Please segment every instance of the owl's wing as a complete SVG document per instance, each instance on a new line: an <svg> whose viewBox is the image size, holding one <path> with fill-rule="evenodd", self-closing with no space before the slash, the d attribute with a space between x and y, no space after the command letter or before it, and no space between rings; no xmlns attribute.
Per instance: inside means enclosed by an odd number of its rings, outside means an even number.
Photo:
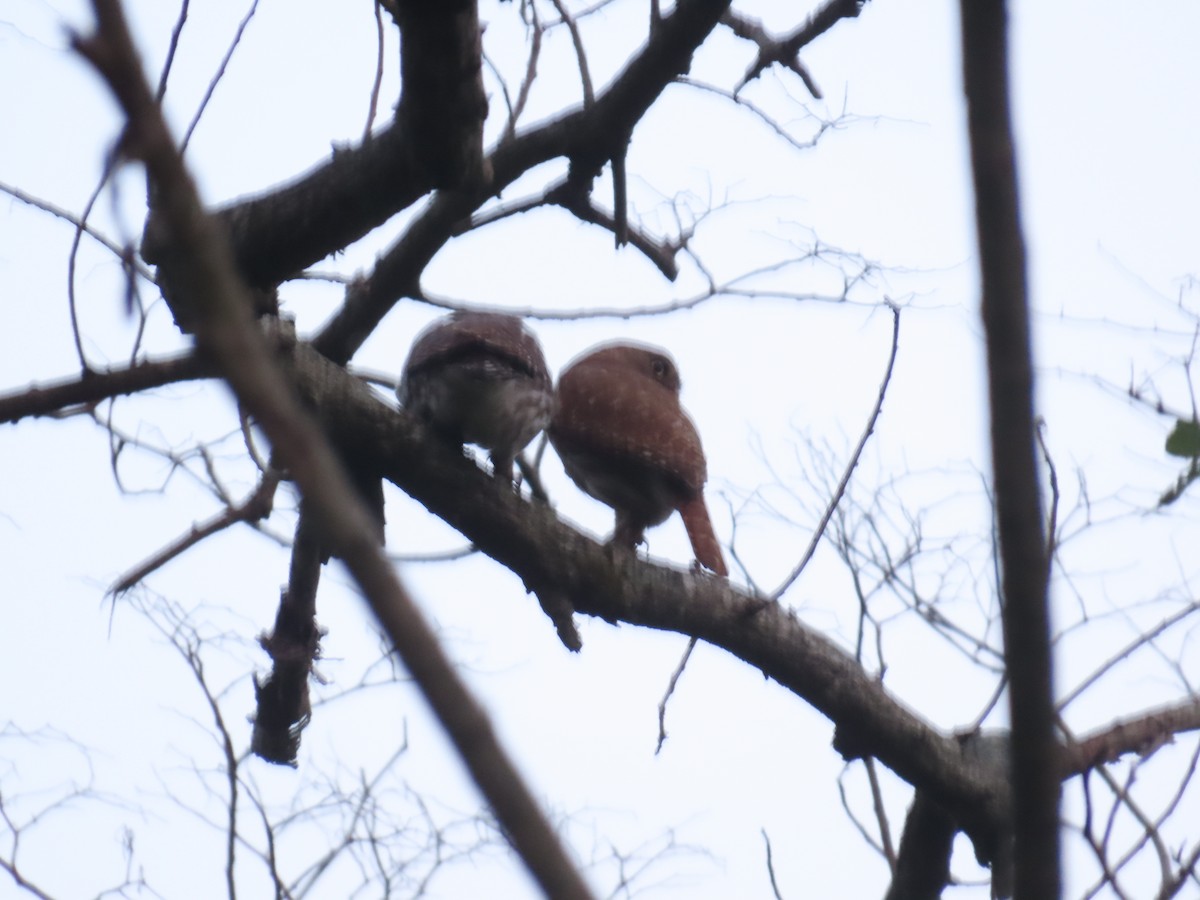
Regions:
<svg viewBox="0 0 1200 900"><path fill-rule="evenodd" d="M563 374L558 387L558 408L552 428L554 438L585 449L590 453L643 464L681 482L688 491L699 492L707 477L705 458L696 428L679 404L677 396L654 380L628 370L581 364Z"/></svg>

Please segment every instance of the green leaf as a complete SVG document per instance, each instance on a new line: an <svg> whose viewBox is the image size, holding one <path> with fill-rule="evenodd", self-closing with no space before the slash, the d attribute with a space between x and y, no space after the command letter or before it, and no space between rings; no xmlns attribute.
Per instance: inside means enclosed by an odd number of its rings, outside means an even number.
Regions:
<svg viewBox="0 0 1200 900"><path fill-rule="evenodd" d="M1167 437L1165 446L1166 452L1170 455L1187 459L1194 459L1200 456L1200 424L1196 421L1188 421L1180 419L1176 424L1171 434Z"/></svg>

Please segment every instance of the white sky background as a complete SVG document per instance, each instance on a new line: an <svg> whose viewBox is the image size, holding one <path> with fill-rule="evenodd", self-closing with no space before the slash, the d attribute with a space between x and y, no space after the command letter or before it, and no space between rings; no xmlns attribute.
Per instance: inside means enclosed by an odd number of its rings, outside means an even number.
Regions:
<svg viewBox="0 0 1200 900"><path fill-rule="evenodd" d="M904 305L899 359L880 426L859 471L858 503L882 482L923 518L928 546L950 545L957 558L930 556L921 571L946 614L974 630L990 608L989 522L980 484L988 457L955 3L876 0L803 53L826 101L807 104L817 115L858 117L801 155L719 98L675 87L635 133L628 166L632 204L651 231L673 229L669 199L682 194L692 210L736 200L699 227L693 248L721 279L820 241L892 267L854 291L855 305L723 298L671 317L534 322L554 371L592 343L620 335L670 347L709 456L709 506L725 543L738 508L737 551L758 585L772 589L796 562L870 409L886 359L892 319L878 304L887 295ZM1037 332L1040 407L1062 482L1064 519L1086 485L1095 523L1062 551L1073 579L1056 583L1056 624L1076 624L1084 601L1097 622L1061 641L1058 678L1064 692L1194 592L1195 500L1187 497L1169 514L1145 514L1180 469L1161 452L1168 422L1122 400L1119 389L1149 374L1172 408L1190 408L1180 368L1194 325L1173 306L1198 268L1200 5L1186 3L1013 3L1016 120ZM529 778L583 859L656 850L668 832L683 846L634 883L654 897L770 897L760 829L769 832L784 897L882 896L888 874L841 810L831 724L797 698L717 649L699 646L669 707L667 747L655 758L656 706L687 639L581 619L584 652L570 656L516 577L484 557L447 564L403 564L400 572L442 632ZM1 723L30 732L48 726L93 749L94 787L118 802L83 801L44 820L21 844L24 873L57 896L88 896L121 879L120 834L128 825L148 881L166 897L211 896L223 886L222 836L168 798L221 815L192 770L218 766L208 713L181 660L127 603L112 611L102 594L119 574L219 508L196 481L163 465L133 451L120 468L133 497L115 489L105 433L88 421L33 421L0 430ZM290 178L362 133L376 57L370 5L262 2L187 151L206 200L219 203ZM93 189L119 121L98 81L64 47L62 22L87 27L82 3L0 2L0 180L77 212ZM703 289L693 265L672 286L633 250L558 211L538 211L452 242L422 281L429 292L476 303L547 311L656 304ZM316 711L296 772L246 763L268 798L286 806L307 774L372 770L409 734L398 773L446 819L475 809L473 790L413 691L383 688ZM256 634L271 624L288 554L244 528L215 537L149 579L153 590L192 610L206 633L229 634L207 662L237 739L248 742ZM7 197L0 205L0 392L76 372L67 315L65 267L72 228ZM981 713L996 682L909 612L884 629L888 688L940 728L965 727ZM1072 704L1067 721L1080 732L1181 696L1180 678L1198 678L1196 636L1185 626ZM175 446L229 434L237 424L223 391L192 383L116 406L116 422L142 438ZM76 281L88 358L120 365L133 337L116 260L86 241ZM177 134L191 118L246 5L194 3L167 96ZM380 647L340 568L328 568L319 599L330 689L352 684ZM0 733L0 791L36 807L65 782L86 780L85 756L55 738L32 744ZM847 574L827 547L786 597L806 621L853 648L858 609ZM522 870L496 851L448 868L430 887L433 897L533 896ZM644 38L645 4L624 4L585 23L598 88ZM462 540L394 490L388 494L389 547L398 552L461 547ZM413 335L435 311L402 302L354 361L395 375ZM527 123L579 99L578 77L564 33L547 46ZM137 238L144 218L142 174L129 169L92 218L114 238ZM601 537L611 526L611 511L576 492L550 451L542 468L559 512ZM524 47L512 5L485 4L486 50L510 78L522 71ZM771 72L745 92L804 136L803 88L791 74ZM149 70L157 74L176 11L173 3L128 4ZM749 47L720 32L696 57L695 78L729 85L750 59ZM335 285L288 284L281 297L303 332L319 327L341 297ZM362 271L401 231L404 215L318 270ZM828 293L838 287L834 270L799 266L769 283L778 291ZM236 434L218 446L231 491L240 497L252 484ZM650 553L679 564L690 558L676 520L650 533ZM146 346L158 354L183 346L161 302L151 314ZM909 797L905 785L881 769L896 838ZM737 6L781 29L798 17L790 3ZM1079 895L1094 875L1071 837L1068 897ZM861 764L845 775L855 811L872 816ZM380 118L398 96L392 31ZM355 874L333 871L315 895L343 897ZM264 896L269 883L249 864L242 876L245 896ZM1147 771L1177 770L1194 744L1186 741ZM285 489L270 528L287 536L293 525ZM540 171L504 194L513 200L552 180ZM602 896L617 881L613 866L591 870ZM962 877L980 878L965 844L954 865ZM318 850L291 844L291 872ZM489 136L503 125L501 107L493 105Z"/></svg>

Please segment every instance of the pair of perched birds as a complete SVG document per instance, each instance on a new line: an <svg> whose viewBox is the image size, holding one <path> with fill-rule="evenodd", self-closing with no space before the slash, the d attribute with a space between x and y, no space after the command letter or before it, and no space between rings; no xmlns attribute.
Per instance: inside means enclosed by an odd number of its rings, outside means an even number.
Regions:
<svg viewBox="0 0 1200 900"><path fill-rule="evenodd" d="M626 343L603 344L581 355L563 370L555 390L538 340L517 317L503 314L459 311L434 323L417 337L407 357L397 395L402 405L452 442L477 444L490 451L495 477L511 480L514 457L541 431L545 429L569 477L589 495L613 508L617 519L611 543L632 549L643 541L645 528L662 523L676 510L680 512L698 562L722 577L728 573L703 497L707 465L696 428L679 403L680 379L672 358L662 349Z"/></svg>

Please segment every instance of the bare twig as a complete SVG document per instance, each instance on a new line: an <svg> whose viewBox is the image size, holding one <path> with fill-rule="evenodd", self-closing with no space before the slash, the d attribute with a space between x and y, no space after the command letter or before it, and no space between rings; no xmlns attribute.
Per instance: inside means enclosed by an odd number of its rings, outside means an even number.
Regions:
<svg viewBox="0 0 1200 900"><path fill-rule="evenodd" d="M875 429L892 375L899 345L900 311L898 305L888 302L893 318L892 340L889 357L872 412L830 501L804 553L796 566L769 598L770 602L778 602L800 575L814 554L827 526L843 496L864 449Z"/></svg>
<svg viewBox="0 0 1200 900"><path fill-rule="evenodd" d="M883 800L881 787L874 759L866 756L863 761L871 791L873 808L879 828L880 842L884 856L893 872L896 870L897 858L891 835L891 830Z"/></svg>
<svg viewBox="0 0 1200 900"><path fill-rule="evenodd" d="M280 479L279 473L268 472L251 495L241 504L228 508L202 524L193 526L186 534L181 536L123 575L109 587L107 594L120 595L172 560L210 536L240 522L255 522L267 518L271 512L274 495Z"/></svg>
<svg viewBox="0 0 1200 900"><path fill-rule="evenodd" d="M370 139L377 113L384 71L385 35L382 0L375 0L374 7L374 16L376 25L377 41L377 63L370 96L368 115L362 137L363 143Z"/></svg>
<svg viewBox="0 0 1200 900"><path fill-rule="evenodd" d="M739 90L775 63L784 65L799 75L813 96L819 98L821 94L800 62L797 55L800 49L831 28L843 18L857 17L866 0L830 0L811 15L804 24L783 38L772 38L757 24L738 16L728 16L724 22L739 35L756 43L759 48L758 58L748 69L739 86Z"/></svg>
<svg viewBox="0 0 1200 900"><path fill-rule="evenodd" d="M8 859L0 857L0 869L8 873L17 887L40 900L55 900L54 896L45 892L23 875L15 863Z"/></svg>
<svg viewBox="0 0 1200 900"><path fill-rule="evenodd" d="M152 283L154 279L153 274L140 260L130 258L126 249L86 223L85 219L74 214L69 211L46 200L34 196L17 187L0 182L0 191L9 195L20 201L50 214L67 222L77 230L87 235L107 249L124 264L130 262L139 276Z"/></svg>
<svg viewBox="0 0 1200 900"><path fill-rule="evenodd" d="M694 636L689 639L688 644L669 680L668 685L663 697L658 706L658 720L659 732L655 752L656 756L661 750L667 737L665 726L665 717L667 704L675 689L679 680L685 669L688 661L699 640Z"/></svg>
<svg viewBox="0 0 1200 900"><path fill-rule="evenodd" d="M728 100L745 109L780 138L797 150L806 151L815 148L828 132L842 129L852 121L857 122L857 118L851 119L844 112L835 119L827 119L819 118L810 113L807 118L815 121L815 127L807 140L801 140L790 133L784 125L762 108L741 94L717 85L708 84L689 77L679 78L679 83L701 91L714 94Z"/></svg>
<svg viewBox="0 0 1200 900"><path fill-rule="evenodd" d="M586 191L578 190L569 178L564 178L538 195L495 206L473 216L458 227L456 233L474 230L512 216L525 213L549 205L556 205L570 212L582 221L604 228L620 238L621 226L616 216L600 208ZM634 245L670 282L677 279L679 272L676 256L691 235L685 232L675 241L659 240L638 228L632 228L625 222L623 241Z"/></svg>
<svg viewBox="0 0 1200 900"><path fill-rule="evenodd" d="M838 775L837 784L840 802L844 811L866 844L882 856L885 854L882 846L853 808L846 787L845 780L851 766L847 764Z"/></svg>
<svg viewBox="0 0 1200 900"><path fill-rule="evenodd" d="M776 900L783 900L778 884L774 867L771 843L766 828L760 829L765 844L766 860L766 864L773 895Z"/></svg>
<svg viewBox="0 0 1200 900"><path fill-rule="evenodd" d="M182 32L187 20L190 7L190 0L182 0L177 18L170 37L168 48L155 93L155 98L157 102L161 103L165 96L167 85L179 44Z"/></svg>
<svg viewBox="0 0 1200 900"><path fill-rule="evenodd" d="M577 22L561 0L551 0L571 36L579 69L583 93L583 100L585 108L592 106L595 101L595 97L584 45Z"/></svg>
<svg viewBox="0 0 1200 900"><path fill-rule="evenodd" d="M85 374L92 371L92 367L88 360L83 347L83 338L78 313L78 300L76 290L76 280L79 251L84 233L90 233L87 222L96 203L107 184L116 166L116 155L110 155L106 160L99 180L78 218L68 257L67 276L68 309L75 348L82 369ZM123 258L125 254L123 250L117 254Z"/></svg>
<svg viewBox="0 0 1200 900"><path fill-rule="evenodd" d="M240 793L238 755L234 747L232 736L225 722L223 711L208 681L201 652L199 635L188 625L184 612L168 605L166 620L151 615L147 616L160 633L172 644L186 662L199 687L213 719L223 756L223 767L228 793L225 801L226 819L224 830L226 842L225 873L227 896L232 900L237 896L235 883L236 853L239 837L237 822L237 812Z"/></svg>
<svg viewBox="0 0 1200 900"><path fill-rule="evenodd" d="M184 134L179 147L180 153L185 153L190 140L204 113L234 54L240 43L246 29L256 12L259 0L252 0L250 7L240 22L230 43L216 71L210 80L203 97Z"/></svg>
<svg viewBox="0 0 1200 900"><path fill-rule="evenodd" d="M1174 614L1161 621L1155 626L1138 634L1134 639L1114 653L1108 660L1091 673L1074 688L1069 691L1057 702L1056 708L1060 713L1069 705L1116 666L1127 661L1136 650L1151 643L1171 628L1200 612L1200 599L1187 605Z"/></svg>
<svg viewBox="0 0 1200 900"><path fill-rule="evenodd" d="M522 79L516 100L510 107L508 120L503 141L511 140L515 135L517 124L527 104L530 91L537 74L544 28L539 21L536 3L530 2L527 7L531 17L530 27L531 33L529 54L526 64L526 70Z"/></svg>
<svg viewBox="0 0 1200 900"><path fill-rule="evenodd" d="M774 62L780 63L795 73L801 80L814 99L822 99L823 95L805 66L801 63L795 50L790 50L786 43L768 34L760 22L750 19L735 12L731 9L723 16L722 21L734 34L757 45L759 49L759 55L738 84L735 93L740 92L749 82L757 77Z"/></svg>
<svg viewBox="0 0 1200 900"><path fill-rule="evenodd" d="M1197 871L1200 866L1200 843L1197 843L1192 849L1187 857L1181 860L1177 874L1169 883L1164 884L1158 895L1158 900L1170 900L1178 894L1189 881L1200 885L1200 878L1197 878Z"/></svg>
<svg viewBox="0 0 1200 900"><path fill-rule="evenodd" d="M1050 492L1050 500L1046 528L1047 546L1046 550L1047 568L1047 592L1049 588L1049 577L1058 548L1058 513L1061 497L1056 467L1045 440L1045 422L1039 417L1035 424L1036 439L1048 472Z"/></svg>

